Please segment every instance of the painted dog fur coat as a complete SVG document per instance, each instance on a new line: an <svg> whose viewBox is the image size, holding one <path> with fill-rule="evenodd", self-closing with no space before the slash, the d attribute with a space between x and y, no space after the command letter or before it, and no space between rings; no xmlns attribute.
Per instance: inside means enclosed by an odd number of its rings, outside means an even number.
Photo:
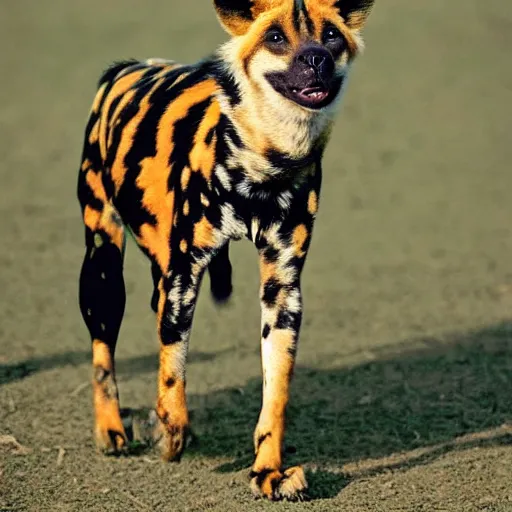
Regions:
<svg viewBox="0 0 512 512"><path fill-rule="evenodd" d="M283 470L282 457L285 416L302 315L300 278L311 239L321 186L321 161L350 65L362 46L360 33L374 0L214 0L219 21L232 37L212 55L195 65L182 65L163 59L115 63L102 75L87 126L77 189L85 226L86 252L80 278L80 308L92 340L95 435L99 448L116 453L126 447L126 434L121 420L115 375L114 354L125 305L123 259L127 229L150 260L154 287L151 305L156 314L160 345L156 434L165 460L179 460L183 451L189 423L185 389L185 366L192 319L202 276L208 269L212 294L217 301L225 301L231 293L230 241L249 237L259 252L261 283L261 348L263 375L263 403L254 435L255 460L251 471L251 487L256 494L272 499L300 499L308 486L301 466Z"/></svg>

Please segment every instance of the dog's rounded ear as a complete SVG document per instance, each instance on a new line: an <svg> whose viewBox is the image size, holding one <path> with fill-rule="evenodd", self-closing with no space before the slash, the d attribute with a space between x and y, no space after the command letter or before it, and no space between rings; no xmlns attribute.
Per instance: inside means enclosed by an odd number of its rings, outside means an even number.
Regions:
<svg viewBox="0 0 512 512"><path fill-rule="evenodd" d="M271 7L275 0L214 0L214 5L221 24L228 33L233 36L237 36L245 34L248 30L252 22L263 12Z"/></svg>
<svg viewBox="0 0 512 512"><path fill-rule="evenodd" d="M374 0L334 0L334 7L337 8L340 14L345 21L345 25L354 30L360 30L366 22L371 9L374 3ZM326 0L331 2L333 0Z"/></svg>

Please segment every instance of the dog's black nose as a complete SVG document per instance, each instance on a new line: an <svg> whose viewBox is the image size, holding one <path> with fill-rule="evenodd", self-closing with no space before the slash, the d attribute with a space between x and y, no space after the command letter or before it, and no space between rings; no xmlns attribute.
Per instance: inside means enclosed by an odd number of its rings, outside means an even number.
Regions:
<svg viewBox="0 0 512 512"><path fill-rule="evenodd" d="M318 46L308 46L298 53L297 57L296 57L299 62L319 71L321 70L328 60L332 58L330 54L327 50L322 47Z"/></svg>

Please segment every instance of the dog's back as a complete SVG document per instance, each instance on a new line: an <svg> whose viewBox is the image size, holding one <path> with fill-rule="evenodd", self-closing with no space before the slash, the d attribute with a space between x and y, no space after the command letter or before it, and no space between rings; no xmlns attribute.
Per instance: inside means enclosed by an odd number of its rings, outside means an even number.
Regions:
<svg viewBox="0 0 512 512"><path fill-rule="evenodd" d="M220 116L220 107L213 97L218 86L205 67L188 67L169 62L143 63L130 61L114 65L102 75L87 127L81 172L79 179L78 193L82 208L101 212L105 204L114 205L123 222L134 234L139 245L154 257L163 269L169 265L169 250L168 243L176 201L180 201L191 179L195 181L211 180L215 156L207 152ZM96 227L94 218L89 226L94 231ZM194 211L190 204L185 213ZM91 213L86 220L95 216Z"/></svg>

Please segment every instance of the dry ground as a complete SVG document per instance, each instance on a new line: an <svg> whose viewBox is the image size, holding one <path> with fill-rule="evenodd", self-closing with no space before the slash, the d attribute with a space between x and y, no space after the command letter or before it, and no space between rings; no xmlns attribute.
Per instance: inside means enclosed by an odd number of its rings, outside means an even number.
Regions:
<svg viewBox="0 0 512 512"><path fill-rule="evenodd" d="M367 51L354 68L344 107L325 161L325 182L320 213L304 281L306 313L290 412L287 462L305 463L310 473L311 503L275 504L251 500L246 480L251 458L251 435L260 403L260 376L256 257L250 244L241 243L234 252L235 296L230 308L215 310L206 294L202 296L194 327L189 366L189 394L197 440L180 465L163 465L152 452L115 460L95 454L91 435L90 346L75 300L83 240L75 189L83 127L99 73L109 61L125 57L165 56L193 62L223 40L209 1L63 0L0 2L0 436L0 510L63 511L189 510L244 511L268 510L367 511L512 511L512 200L510 121L512 117L512 3L501 0L378 1L366 33ZM154 399L157 344L151 310L149 265L133 247L129 247L127 266L128 308L118 352L122 404L134 408L151 406Z"/></svg>

